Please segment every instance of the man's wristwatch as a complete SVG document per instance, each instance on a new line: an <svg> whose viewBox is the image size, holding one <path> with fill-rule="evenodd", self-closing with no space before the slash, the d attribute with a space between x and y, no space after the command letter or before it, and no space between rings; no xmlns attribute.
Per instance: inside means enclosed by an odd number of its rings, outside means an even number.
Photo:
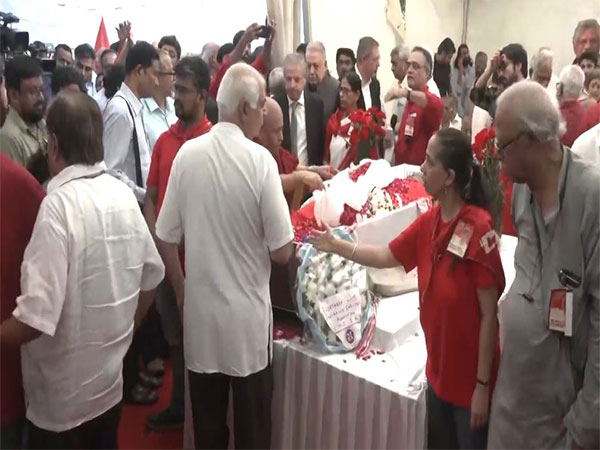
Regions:
<svg viewBox="0 0 600 450"><path fill-rule="evenodd" d="M488 387L489 385L489 381L484 381L478 378L476 378L476 383L481 385L485 387Z"/></svg>

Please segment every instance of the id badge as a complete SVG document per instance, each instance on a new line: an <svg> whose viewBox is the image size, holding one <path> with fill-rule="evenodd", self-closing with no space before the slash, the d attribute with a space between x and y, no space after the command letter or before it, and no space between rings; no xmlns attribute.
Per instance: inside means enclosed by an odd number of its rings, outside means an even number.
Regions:
<svg viewBox="0 0 600 450"><path fill-rule="evenodd" d="M414 132L416 120L416 113L411 113L407 118L407 120L405 126L405 131L404 133L406 137L412 137L414 136Z"/></svg>
<svg viewBox="0 0 600 450"><path fill-rule="evenodd" d="M451 239L448 246L447 250L451 253L463 259L474 229L473 225L466 223L462 221L458 221Z"/></svg>
<svg viewBox="0 0 600 450"><path fill-rule="evenodd" d="M549 317L549 329L555 331L561 332L566 336L572 336L572 325L573 303L573 294L571 290L564 288L560 288L551 290Z"/></svg>

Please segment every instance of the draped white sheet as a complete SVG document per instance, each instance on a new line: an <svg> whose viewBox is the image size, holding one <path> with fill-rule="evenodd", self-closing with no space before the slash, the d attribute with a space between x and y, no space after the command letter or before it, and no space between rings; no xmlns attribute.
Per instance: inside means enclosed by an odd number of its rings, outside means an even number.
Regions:
<svg viewBox="0 0 600 450"><path fill-rule="evenodd" d="M423 337L419 335L411 337L402 346L387 354L373 356L368 361L358 360L353 354L339 355L322 355L297 341L276 341L274 347L274 383L272 448L407 448L416 449L425 447L426 412L424 367L426 355Z"/></svg>

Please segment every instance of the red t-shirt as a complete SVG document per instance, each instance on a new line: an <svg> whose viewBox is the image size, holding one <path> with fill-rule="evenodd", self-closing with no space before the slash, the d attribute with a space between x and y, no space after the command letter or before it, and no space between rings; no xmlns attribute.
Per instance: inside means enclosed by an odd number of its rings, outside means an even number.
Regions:
<svg viewBox="0 0 600 450"><path fill-rule="evenodd" d="M45 195L44 189L30 173L3 153L0 153L0 269L1 273L0 292L0 322L10 318L16 306L16 300L20 293L20 285L21 265L25 249L29 242L40 205ZM0 378L0 424L4 426L24 417L25 413L22 384L20 356L20 352L3 349L0 353L0 365L2 372Z"/></svg>
<svg viewBox="0 0 600 450"><path fill-rule="evenodd" d="M594 105L589 107L585 112L584 121L583 132L587 131L599 123L600 123L600 101Z"/></svg>
<svg viewBox="0 0 600 450"><path fill-rule="evenodd" d="M434 133L439 130L444 112L444 105L442 100L433 94L431 94L427 87L424 92L428 101L427 107L423 108L411 101L406 104L400 126L395 151L395 165L404 163L416 165L420 165L424 162L426 150L429 140Z"/></svg>
<svg viewBox="0 0 600 450"><path fill-rule="evenodd" d="M212 124L205 114L201 120L196 126L184 131L181 120L179 120L160 136L155 145L152 156L147 182L147 186L156 186L158 189L158 200L156 206L156 213L159 213L165 196L168 182L173 162L178 151L185 142L208 132L212 128Z"/></svg>
<svg viewBox="0 0 600 450"><path fill-rule="evenodd" d="M576 100L566 101L561 104L560 109L562 115L566 122L566 126L567 128L565 134L562 136L561 141L566 146L571 147L576 138L585 131L584 127L585 125L584 121L586 113L581 103Z"/></svg>
<svg viewBox="0 0 600 450"><path fill-rule="evenodd" d="M278 157L274 159L276 159L279 175L286 175L290 174L294 172L298 166L299 162L298 158L288 151L282 147L280 147L278 153Z"/></svg>
<svg viewBox="0 0 600 450"><path fill-rule="evenodd" d="M226 55L223 59L222 64L217 73L211 81L211 84L209 90L209 95L215 99L216 99L219 87L222 80L226 72L231 65L230 55ZM269 70L268 66L264 60L261 52L250 65L253 67L265 76L266 76Z"/></svg>
<svg viewBox="0 0 600 450"><path fill-rule="evenodd" d="M417 266L420 303L420 319L425 336L428 355L426 369L427 379L437 395L444 400L458 406L470 408L472 396L476 383L479 346L480 311L477 289L497 286L499 297L504 288L504 276L497 247L491 218L487 212L474 206L465 204L456 218L447 223L443 223L439 205L420 216L401 234L390 243L389 247L395 257L408 272ZM464 258L459 258L449 252L447 247L458 221L473 225L473 232ZM499 361L499 346L497 342L490 384L492 393Z"/></svg>

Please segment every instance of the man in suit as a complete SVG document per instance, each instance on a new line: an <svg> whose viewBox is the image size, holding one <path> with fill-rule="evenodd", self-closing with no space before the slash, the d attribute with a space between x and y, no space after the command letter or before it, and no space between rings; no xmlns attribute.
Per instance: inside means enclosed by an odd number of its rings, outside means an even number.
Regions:
<svg viewBox="0 0 600 450"><path fill-rule="evenodd" d="M308 68L308 90L319 95L324 103L324 118L326 123L339 106L339 81L330 75L327 63L325 47L321 42L316 41L308 43L305 56Z"/></svg>
<svg viewBox="0 0 600 450"><path fill-rule="evenodd" d="M379 82L376 78L376 75L380 62L379 43L371 37L367 37L360 38L357 51L357 71L362 81L362 91L365 102L366 110L373 106L382 109L381 90Z"/></svg>
<svg viewBox="0 0 600 450"><path fill-rule="evenodd" d="M275 99L282 109L284 122L284 133L283 147L288 150L298 158L300 164L305 166L312 165L322 165L323 157L325 134L324 103L319 96L305 90L307 72L307 68L304 56L297 54L288 54L285 59L283 65L284 70L285 94L277 95Z"/></svg>

